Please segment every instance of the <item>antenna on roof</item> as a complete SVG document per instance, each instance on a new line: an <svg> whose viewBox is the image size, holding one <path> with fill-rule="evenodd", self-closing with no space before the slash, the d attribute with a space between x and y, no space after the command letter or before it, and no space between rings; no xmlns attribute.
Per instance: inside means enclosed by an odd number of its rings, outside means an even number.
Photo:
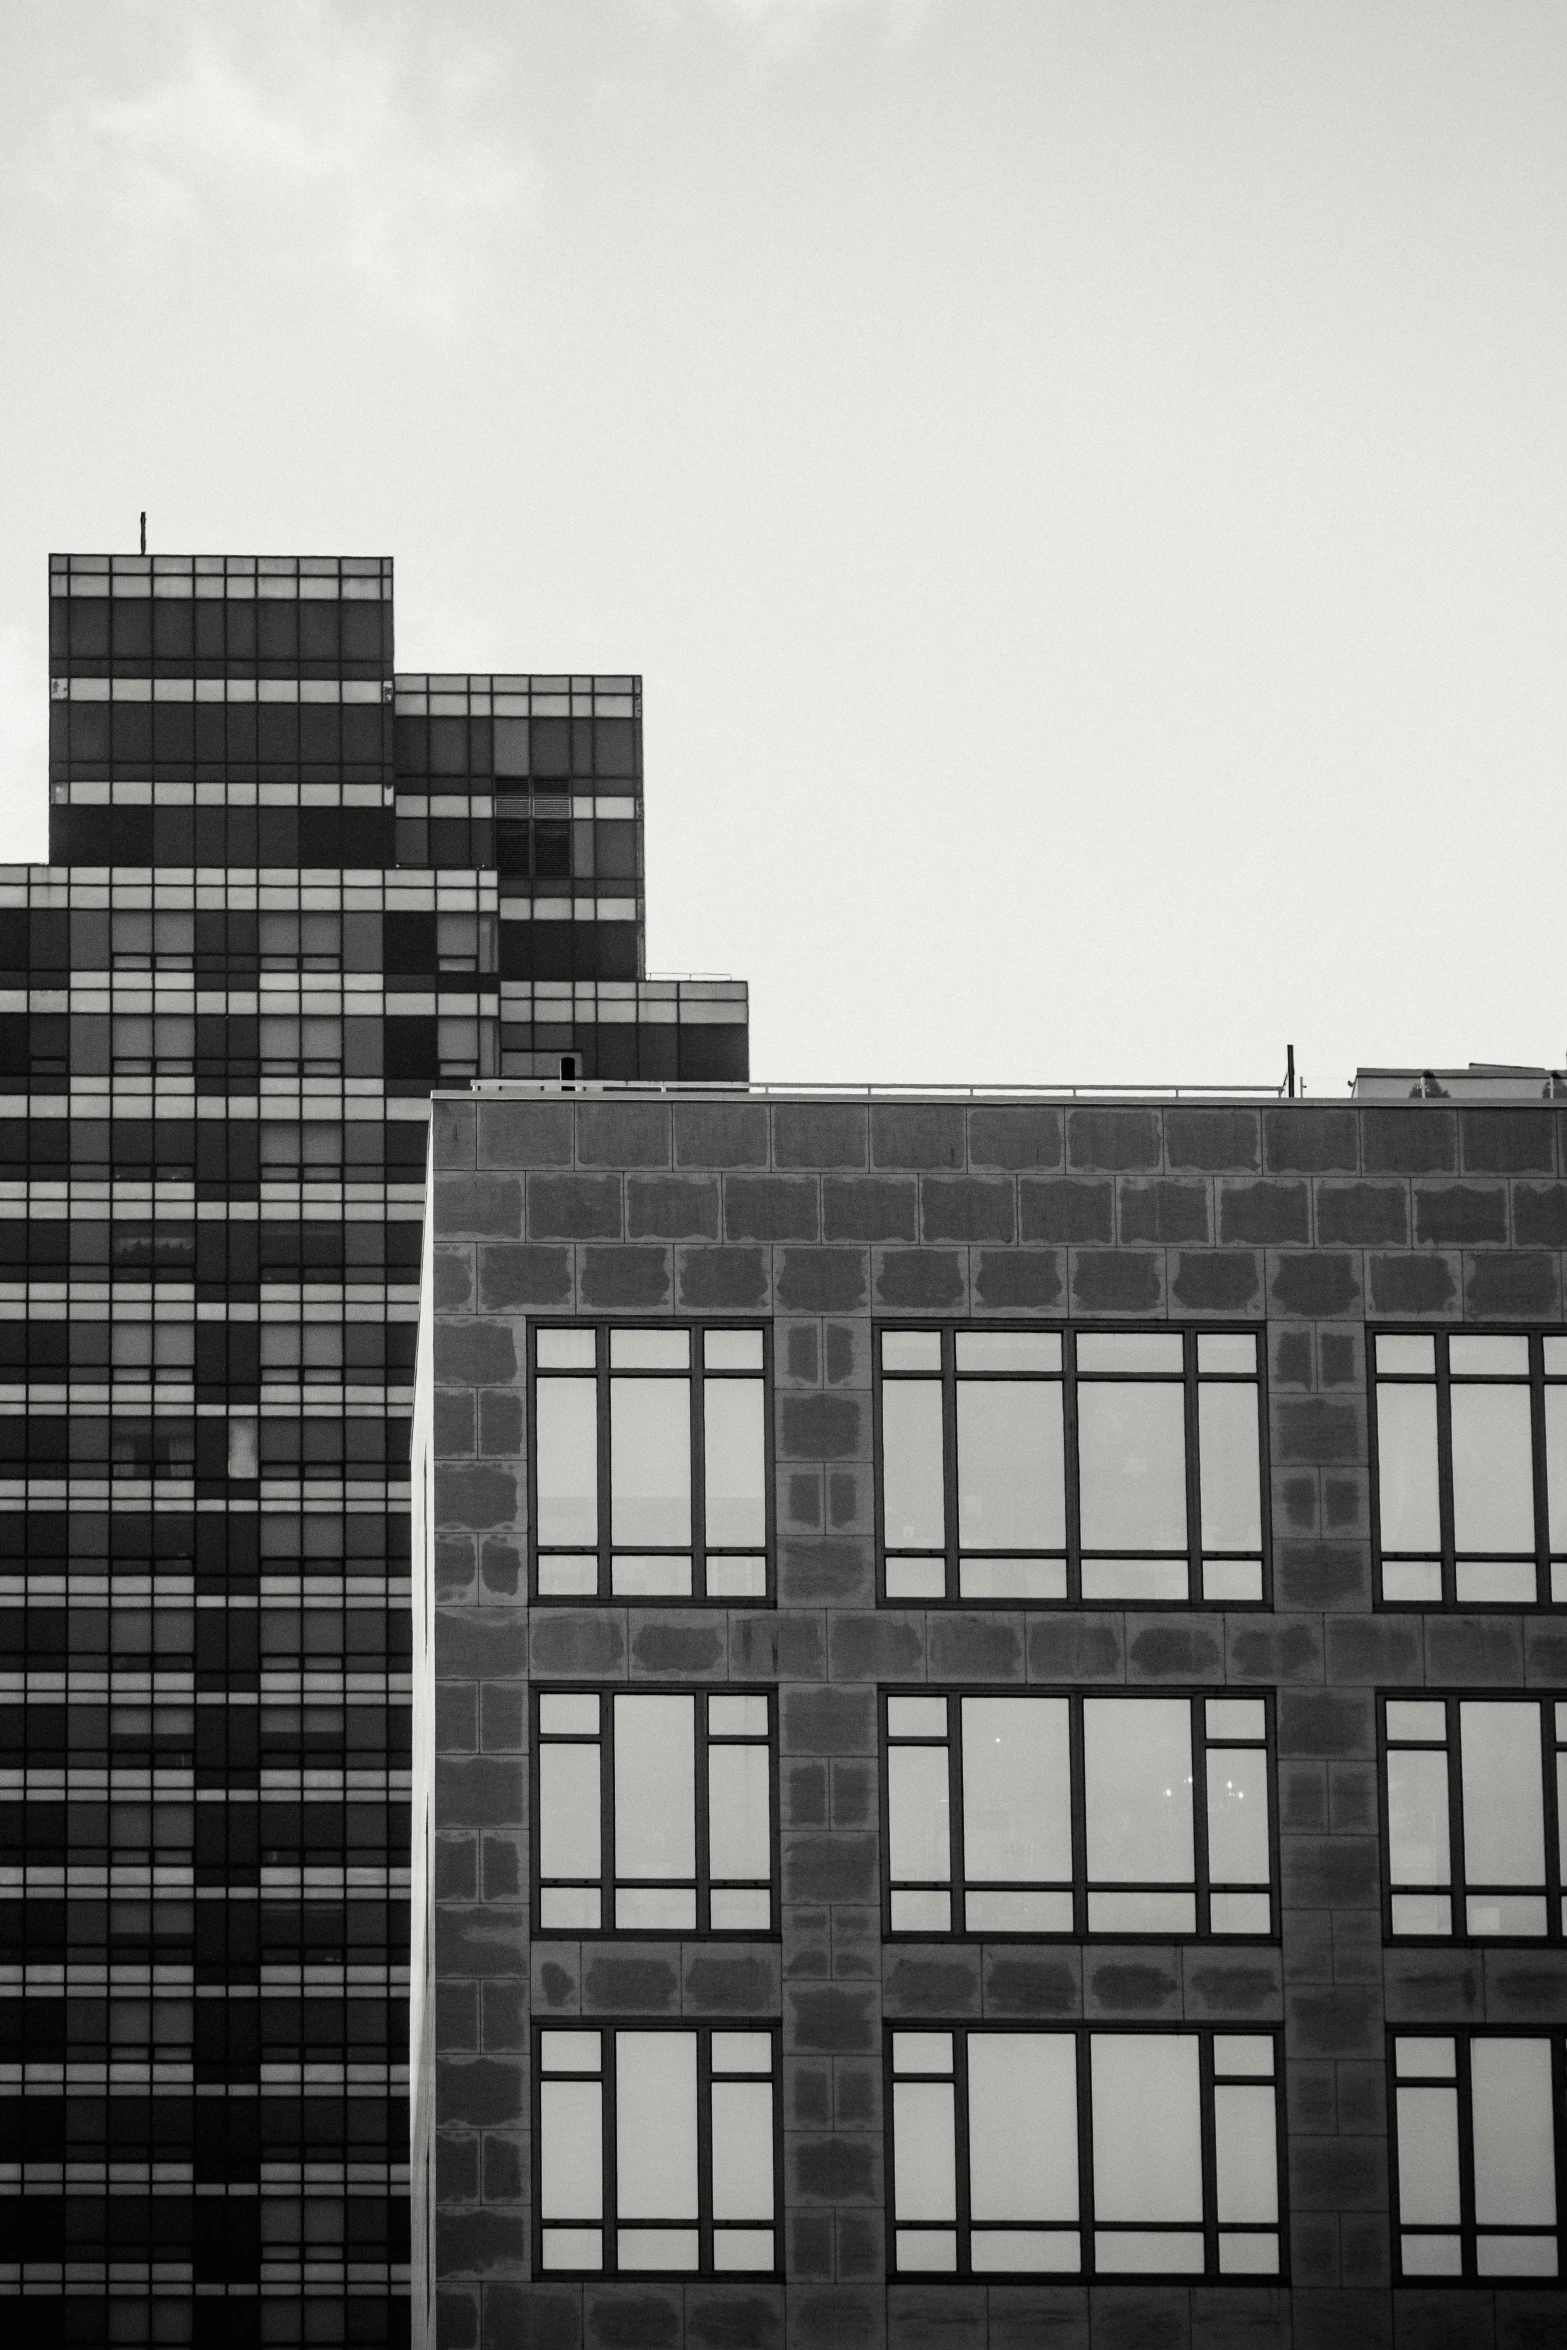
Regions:
<svg viewBox="0 0 1567 2350"><path fill-rule="evenodd" d="M140 554L145 557L147 550L147 536L146 532L147 516L144 509L140 514Z"/></svg>

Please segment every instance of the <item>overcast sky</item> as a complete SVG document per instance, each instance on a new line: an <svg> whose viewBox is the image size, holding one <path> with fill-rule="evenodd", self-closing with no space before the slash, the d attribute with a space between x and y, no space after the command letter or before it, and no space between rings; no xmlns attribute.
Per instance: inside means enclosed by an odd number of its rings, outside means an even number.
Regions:
<svg viewBox="0 0 1567 2350"><path fill-rule="evenodd" d="M455 0L8 0L0 13L0 824L8 857L44 854L47 551L131 547L145 505L153 549L389 553L397 558L397 660L403 668L635 669L645 673L650 967L748 977L755 1074L775 1079L1272 1081L1291 1039L1311 1091L1340 1091L1358 1063L1567 1059L1562 869L1567 712L1567 6L1444 0Z"/></svg>

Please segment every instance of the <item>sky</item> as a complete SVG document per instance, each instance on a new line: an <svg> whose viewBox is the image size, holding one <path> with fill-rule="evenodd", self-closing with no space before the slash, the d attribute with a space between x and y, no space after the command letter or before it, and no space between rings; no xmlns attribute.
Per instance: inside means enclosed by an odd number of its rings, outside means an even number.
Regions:
<svg viewBox="0 0 1567 2350"><path fill-rule="evenodd" d="M142 507L153 550L393 554L399 664L406 669L640 670L644 677L650 970L734 973L751 982L753 1074L773 1080L1272 1084L1290 1041L1310 1093L1341 1093L1358 1065L1567 1060L1561 885L1567 706L1567 7L1509 0L440 0L5 0L0 41L0 857L44 855L47 553L134 547Z"/></svg>

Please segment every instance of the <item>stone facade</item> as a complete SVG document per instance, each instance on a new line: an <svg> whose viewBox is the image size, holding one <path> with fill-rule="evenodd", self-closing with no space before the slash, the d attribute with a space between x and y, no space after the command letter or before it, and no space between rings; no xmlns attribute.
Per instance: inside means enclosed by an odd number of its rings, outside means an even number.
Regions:
<svg viewBox="0 0 1567 2350"><path fill-rule="evenodd" d="M1555 2289L1392 2286L1386 2034L1395 2024L1553 2026L1567 2021L1567 1951L1384 1946L1374 1693L1567 1687L1567 1626L1552 1608L1385 1612L1374 1605L1368 1455L1367 1325L1560 1326L1567 1211L1567 1117L1555 1108L756 1097L671 1095L437 1097L427 1230L424 1401L416 1420L416 1960L421 1827L433 1973L415 2017L415 2325L446 2350L906 2345L1532 2344L1567 2338L1567 2307ZM1254 1323L1266 1335L1272 1604L1264 1609L943 1609L876 1605L872 1325L901 1318ZM881 2045L884 2019L1274 2024L1286 2034L1287 2280L1198 2286L888 2282ZM930 1681L949 1685L1275 1692L1283 1931L1267 1946L883 1944L880 1905L876 1691ZM525 1322L569 1316L751 1316L773 1326L777 1607L527 1606ZM782 2020L785 2283L571 2284L530 2278L529 2043L537 2019L775 2016ZM743 1945L528 1942L527 1683L575 1676L616 1684L777 1684L782 1938Z"/></svg>

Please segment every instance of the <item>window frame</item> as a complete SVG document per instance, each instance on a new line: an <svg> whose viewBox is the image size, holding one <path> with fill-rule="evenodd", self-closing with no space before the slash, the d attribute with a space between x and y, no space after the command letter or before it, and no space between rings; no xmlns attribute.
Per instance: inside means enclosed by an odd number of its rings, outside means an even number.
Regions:
<svg viewBox="0 0 1567 2350"><path fill-rule="evenodd" d="M527 1476L529 1604L533 1606L612 1606L672 1608L775 1608L777 1603L773 1329L768 1316L723 1321L666 1317L634 1321L612 1318L529 1317L527 1340ZM610 1376L622 1378L685 1376L689 1384L691 1429L691 1540L688 1546L638 1544L636 1555L691 1556L692 1586L690 1594L615 1592L612 1587L613 1531ZM593 1377L596 1400L597 1537L597 1590L591 1593L542 1593L539 1586L541 1547L539 1541L537 1406L539 1336L555 1331L594 1335L595 1361L593 1372L558 1372L545 1365L543 1377ZM759 1378L763 1387L764 1479L763 1593L756 1595L707 1594L708 1556L756 1556L755 1548L707 1543L704 1392L707 1380ZM690 1352L685 1374L610 1368L610 1333L617 1330L647 1333L678 1330L688 1336ZM761 1335L761 1373L706 1369L705 1344L708 1333ZM586 1546L572 1554L546 1544L542 1555L587 1555Z"/></svg>
<svg viewBox="0 0 1567 2350"><path fill-rule="evenodd" d="M877 1607L1060 1610L1176 1607L1214 1612L1266 1611L1272 1608L1271 1479L1267 1348L1264 1323L1204 1319L1190 1324L1140 1320L1123 1323L995 1321L936 1317L895 1320L878 1316L872 1320L873 1445ZM1186 1598L1083 1597L1080 1488L1077 1344L1081 1338L1150 1336L1181 1338L1187 1594ZM1061 1342L1061 1371L1016 1374L1020 1379L1060 1385L1062 1398L1066 1590L1062 1596L969 1596L960 1591L956 1338L970 1333L985 1336L1058 1336ZM887 1381L932 1379L932 1372L883 1372L883 1338L935 1332L940 1339L945 1590L942 1597L904 1598L887 1592L883 1391ZM1202 1595L1203 1567L1199 1388L1209 1384L1255 1385L1257 1397L1261 1590L1255 1599ZM1254 1346L1255 1374L1198 1372L1198 1341L1204 1337L1246 1336ZM1095 1384L1174 1384L1174 1373L1093 1370L1080 1375ZM1041 1555L1032 1550L971 1554L999 1557ZM1251 1554L1215 1552L1216 1561ZM1089 1559L1126 1555L1093 1550ZM893 1554L936 1557L930 1551ZM1007 1375L975 1372L975 1379Z"/></svg>
<svg viewBox="0 0 1567 2350"><path fill-rule="evenodd" d="M1557 1757L1567 1767L1567 1720L1559 1726L1554 1716L1567 1714L1567 1697L1545 1689L1509 1685L1450 1689L1388 1688L1376 1692L1376 1719L1380 1885L1384 1945L1390 1948L1503 1948L1535 1951L1567 1943L1564 1906L1567 1901L1567 1871L1563 1871ZM1464 1819L1462 1721L1460 1708L1466 1703L1506 1704L1532 1707L1539 1716L1544 1874L1538 1890L1546 1908L1544 1934L1476 1934L1467 1927L1467 1899L1493 1891L1525 1893L1535 1889L1478 1886L1467 1876ZM1446 1887L1395 1887L1392 1873L1387 1714L1388 1703L1442 1703L1447 1714L1445 1743L1395 1739L1394 1751L1443 1753L1446 1762L1449 1871ZM1455 1927L1447 1934L1394 1933L1392 1900L1398 1892L1444 1894L1449 1900Z"/></svg>
<svg viewBox="0 0 1567 2350"><path fill-rule="evenodd" d="M1561 2257L1567 2242L1567 2030L1561 2025L1431 2025L1387 2025L1385 2056L1388 2130L1388 2212L1394 2287L1463 2291L1524 2289L1536 2292L1562 2291L1567 2285L1567 2262ZM1550 2051L1553 2151L1555 2156L1557 2275L1479 2274L1477 2256L1480 2231L1475 2218L1475 2176L1470 2051L1475 2042L1491 2039L1545 2041ZM1460 2216L1455 2228L1422 2224L1410 2233L1460 2236L1460 2266L1458 2275L1404 2270L1398 2088L1419 2083L1456 2087ZM1456 2053L1453 2076L1400 2074L1397 2043L1412 2041L1452 2042ZM1547 2235L1553 2231L1514 2224L1486 2233Z"/></svg>
<svg viewBox="0 0 1567 2350"><path fill-rule="evenodd" d="M1567 1338L1567 1328L1548 1324L1439 1328L1424 1325L1368 1322L1365 1333L1370 1521L1374 1609L1407 1612L1567 1608L1567 1528L1556 1556L1562 1583L1561 1597L1553 1596L1545 1409L1545 1394L1551 1386L1567 1388L1567 1372L1545 1373L1544 1341ZM1453 1337L1522 1338L1528 1343L1528 1380L1497 1374L1458 1374L1459 1385L1527 1386L1530 1406L1535 1584L1534 1598L1459 1599L1456 1592L1457 1545L1455 1536L1452 1452L1450 1341ZM1389 1599L1383 1595L1383 1561L1428 1557L1430 1553L1384 1552L1382 1538L1379 1388L1385 1386L1432 1387L1435 1391L1441 1599ZM1434 1374L1378 1372L1377 1341L1382 1338L1424 1338L1433 1342ZM1465 1552L1466 1559L1516 1561L1521 1552Z"/></svg>
<svg viewBox="0 0 1567 2350"><path fill-rule="evenodd" d="M783 2158L783 2056L781 2023L778 2018L724 2017L711 2019L615 2017L537 2017L530 2056L530 2246L534 2280L604 2281L629 2278L667 2283L698 2278L741 2284L784 2277L785 2188ZM624 2269L608 2256L599 2268L545 2267L543 2237L546 2226L598 2225L607 2256L619 2229L614 2037L621 2032L690 2034L697 2041L697 2160L699 2259L696 2268ZM712 2036L716 2031L766 2034L771 2051L773 2170L773 2266L769 2269L717 2269L713 2262L713 2186L711 2138ZM552 2031L597 2032L601 2039L598 2075L562 2072L557 2078L597 2079L601 2086L602 2218L575 2223L543 2216L543 2034Z"/></svg>
<svg viewBox="0 0 1567 2350"><path fill-rule="evenodd" d="M1188 2287L1288 2287L1290 2220L1284 2026L1186 2023L1129 2025L1080 2022L962 2021L908 2017L883 2021L886 2273L889 2285L951 2287L955 2284L1068 2286L1173 2284ZM1077 2122L1079 2264L1075 2269L975 2270L972 2265L971 2181L968 2154L967 2058L972 2038L997 2035L1068 2038L1074 2042ZM1094 2206L1091 2046L1094 2038L1170 2038L1195 2038L1199 2054L1199 2107L1204 2259L1203 2270L1098 2270L1094 2258L1095 2232L1148 2232L1155 2222L1097 2222ZM957 2260L952 2269L899 2268L897 2258L899 2226L936 2232L946 2223L898 2221L894 2082L921 2079L952 2080ZM1258 2223L1223 2223L1225 2234L1275 2235L1279 2254L1276 2271L1220 2270L1218 2256L1215 2078L1221 2084L1244 2080L1273 2089L1277 2211L1272 2230ZM954 2052L951 2073L895 2071L894 2041L901 2033L950 2033ZM1272 2075L1215 2073L1214 2041L1227 2038L1267 2039L1274 2050ZM1196 2223L1169 2223L1196 2233Z"/></svg>
<svg viewBox="0 0 1567 2350"><path fill-rule="evenodd" d="M781 1855L778 1684L594 1683L576 1680L531 1684L529 1694L530 1939L543 1942L590 1941L777 1943L781 1937ZM614 1751L614 1700L620 1696L688 1697L693 1702L693 1769L694 1925L690 1928L620 1926L615 1923L616 1847ZM769 1923L766 1929L711 1926L709 1747L714 1743L763 1744L761 1740L711 1732L705 1703L712 1697L764 1698L768 1723L765 1745L769 1758ZM600 1926L546 1926L542 1921L542 1823L540 1765L545 1744L596 1744L599 1756ZM599 1703L598 1735L541 1732L540 1701L556 1696L591 1696ZM551 1884L592 1882L587 1877L577 1880L552 1879Z"/></svg>
<svg viewBox="0 0 1567 2350"><path fill-rule="evenodd" d="M889 1943L1055 1943L1221 1944L1239 1949L1275 1947L1281 1942L1282 1904L1276 1692L1271 1687L1147 1689L1009 1684L881 1685L877 1691L877 1711L882 1939ZM1009 1889L964 1877L962 1706L964 1699L990 1697L1067 1702L1072 1854L1072 1926L1053 1932L1037 1928L1000 1930L968 1928L966 1896L970 1890ZM1084 1745L1084 1705L1093 1699L1113 1698L1136 1702L1182 1702L1188 1706L1192 1757L1193 1901L1197 1925L1190 1935L1163 1928L1090 1930L1086 1828L1087 1784ZM1209 1737L1201 1708L1214 1699L1258 1702L1264 1707L1263 1751L1268 1779L1269 1925L1267 1933L1215 1933L1206 1926L1214 1890L1209 1863L1209 1830L1205 1762L1207 1752L1233 1746L1256 1752L1257 1741ZM944 1699L949 1712L946 1732L951 1915L966 1920L945 1930L893 1928L889 1745L937 1746L937 1737L889 1736L888 1701L913 1696ZM1180 1891L1184 1886L1130 1884L1097 1890Z"/></svg>

